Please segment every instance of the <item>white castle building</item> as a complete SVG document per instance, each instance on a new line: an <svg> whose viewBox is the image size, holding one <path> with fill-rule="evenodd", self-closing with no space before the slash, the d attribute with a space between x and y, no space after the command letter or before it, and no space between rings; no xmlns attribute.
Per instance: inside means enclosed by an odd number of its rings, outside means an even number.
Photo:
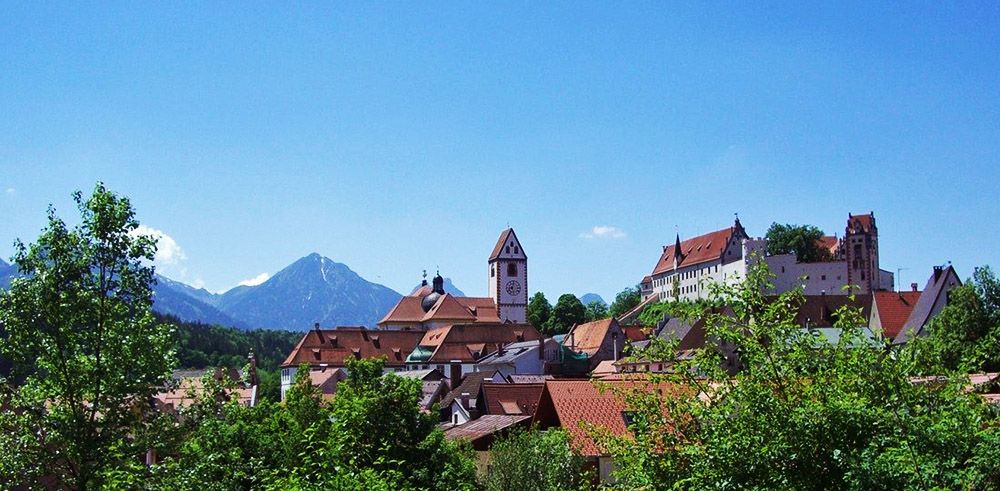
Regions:
<svg viewBox="0 0 1000 491"><path fill-rule="evenodd" d="M879 269L878 236L874 213L863 215L849 215L843 238L827 236L820 239L820 246L830 251L830 260L818 262L799 262L795 254L766 255L767 243L764 238L750 238L737 217L731 227L681 241L678 234L673 245L664 247L652 273L643 280L642 290L662 301L686 299L691 300L708 297L708 285L715 283L731 283L743 280L754 261L764 260L775 275L773 293L780 293L801 286L807 295L848 295L847 285L853 285L852 292L858 294L870 294L875 291L893 289L893 273Z"/></svg>

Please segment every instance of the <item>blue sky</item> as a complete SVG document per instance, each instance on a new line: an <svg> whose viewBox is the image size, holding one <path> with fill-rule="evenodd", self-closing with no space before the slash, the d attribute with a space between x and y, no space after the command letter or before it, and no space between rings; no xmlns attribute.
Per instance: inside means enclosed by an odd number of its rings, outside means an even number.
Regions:
<svg viewBox="0 0 1000 491"><path fill-rule="evenodd" d="M438 268L468 294L486 294L486 258L501 229L513 225L529 256L529 287L554 299L562 292L596 292L608 299L652 270L662 244L729 225L736 211L752 235L762 235L771 222L815 224L830 233L842 233L847 213L875 211L880 231L882 268L903 268L902 283L926 281L931 265L952 261L964 278L977 265L996 263L1000 216L997 196L1000 153L1000 2L907 2L903 5L778 3L726 4L547 2L280 5L271 3L6 4L0 23L0 252L9 258L15 237L33 241L43 224L46 205L52 202L63 217L73 217L70 192L91 189L97 179L131 198L143 223L168 235L175 245L161 259L162 273L219 292L263 273L270 274L313 250L349 266L367 278L403 292L419 281L421 270Z"/></svg>

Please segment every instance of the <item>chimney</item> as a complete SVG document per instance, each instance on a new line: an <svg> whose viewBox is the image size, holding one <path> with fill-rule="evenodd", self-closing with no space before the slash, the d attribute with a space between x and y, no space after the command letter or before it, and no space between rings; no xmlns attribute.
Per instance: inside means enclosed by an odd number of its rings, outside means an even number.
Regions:
<svg viewBox="0 0 1000 491"><path fill-rule="evenodd" d="M545 358L545 341L544 336L540 336L538 340L538 359L540 360L544 360Z"/></svg>
<svg viewBox="0 0 1000 491"><path fill-rule="evenodd" d="M461 403L463 407L467 410L471 409L470 406L470 393L466 392L462 392L460 397Z"/></svg>
<svg viewBox="0 0 1000 491"><path fill-rule="evenodd" d="M911 291L913 292L917 292L918 290L918 285L916 282L912 282L910 286L911 286Z"/></svg>
<svg viewBox="0 0 1000 491"><path fill-rule="evenodd" d="M460 363L451 363L450 366L450 376L453 387L457 387L461 383L462 379L462 371Z"/></svg>
<svg viewBox="0 0 1000 491"><path fill-rule="evenodd" d="M314 326L314 330L320 330L320 324L319 322L315 322L313 328Z"/></svg>

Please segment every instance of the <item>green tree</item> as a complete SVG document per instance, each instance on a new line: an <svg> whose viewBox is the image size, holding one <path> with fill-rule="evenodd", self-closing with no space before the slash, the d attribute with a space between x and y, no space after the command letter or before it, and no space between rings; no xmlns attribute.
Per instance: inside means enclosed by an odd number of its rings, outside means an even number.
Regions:
<svg viewBox="0 0 1000 491"><path fill-rule="evenodd" d="M527 307L527 319L529 323L539 331L544 331L552 313L552 306L542 292L536 292L531 298Z"/></svg>
<svg viewBox="0 0 1000 491"><path fill-rule="evenodd" d="M617 294L609 309L610 316L618 318L632 310L641 303L641 295L639 286L626 288Z"/></svg>
<svg viewBox="0 0 1000 491"><path fill-rule="evenodd" d="M743 285L714 287L716 297L732 307L733 314L705 313L708 344L691 358L674 359L676 343L653 338L650 348L638 356L674 365L672 373L649 378L660 390L636 387L620 389L634 413L628 440L598 434L611 450L618 466L615 473L619 489L996 489L1000 484L1000 424L978 395L965 391L968 380L959 375L930 385L911 382L917 357L910 346L888 357L884 348L862 334L864 320L859 310L840 309L836 326L843 331L836 343L799 328L794 315L803 300L801 291L785 292L776 300L763 298L771 277L764 264L752 269ZM743 370L731 377L722 367L719 345L737 346Z"/></svg>
<svg viewBox="0 0 1000 491"><path fill-rule="evenodd" d="M584 460L572 448L569 436L564 430L557 428L541 432L533 428L528 430L517 430L495 442L491 447L489 469L485 479L484 486L487 491L534 491L582 489L589 489L592 477L591 473L584 470Z"/></svg>
<svg viewBox="0 0 1000 491"><path fill-rule="evenodd" d="M799 262L816 262L830 259L829 251L821 246L819 241L824 235L823 231L812 225L797 225L772 223L766 234L767 244L767 253L771 255L780 254L795 253Z"/></svg>
<svg viewBox="0 0 1000 491"><path fill-rule="evenodd" d="M950 290L948 303L927 327L931 336L916 338L910 342L921 347L920 367L927 373L940 373L944 371L958 371L966 373L985 371L991 372L1000 370L1000 284L989 267L975 268L973 278L962 285Z"/></svg>
<svg viewBox="0 0 1000 491"><path fill-rule="evenodd" d="M564 294L559 297L544 331L547 335L562 334L567 332L573 325L578 324L585 323L587 319L586 307L580 302L579 298L572 294Z"/></svg>
<svg viewBox="0 0 1000 491"><path fill-rule="evenodd" d="M608 308L605 303L598 301L594 301L587 304L585 308L586 310L585 316L587 322L590 322L607 318L609 317L608 312Z"/></svg>
<svg viewBox="0 0 1000 491"><path fill-rule="evenodd" d="M12 380L14 387L3 402L15 410L4 412L1 448L16 450L0 452L0 481L32 480L44 473L57 479L63 487L78 489L99 486L103 473L145 452L136 440L147 420L142 417L152 395L168 380L174 360L169 326L156 322L150 311L153 270L143 262L152 260L155 249L154 238L135 234L139 225L128 199L114 194L99 183L89 199L76 192L73 196L81 215L80 224L70 229L49 207L48 223L36 243L26 246L18 240L14 260L23 277L14 280L9 291L0 294L0 352L13 363ZM11 469L23 473L14 477L8 474Z"/></svg>

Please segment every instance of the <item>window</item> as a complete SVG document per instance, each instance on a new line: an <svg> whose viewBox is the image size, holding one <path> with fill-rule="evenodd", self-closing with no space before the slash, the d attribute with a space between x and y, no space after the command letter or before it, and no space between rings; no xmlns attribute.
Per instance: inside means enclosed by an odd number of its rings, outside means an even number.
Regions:
<svg viewBox="0 0 1000 491"><path fill-rule="evenodd" d="M508 255L511 251L511 249L509 245L507 246L506 246L505 250Z"/></svg>
<svg viewBox="0 0 1000 491"><path fill-rule="evenodd" d="M631 411L622 411L621 415L627 428L633 424L635 417L635 412Z"/></svg>
<svg viewBox="0 0 1000 491"><path fill-rule="evenodd" d="M507 272L508 276L517 276L517 268L516 264L512 263L508 264Z"/></svg>
<svg viewBox="0 0 1000 491"><path fill-rule="evenodd" d="M495 266L491 266L490 271L490 276L491 278L495 276Z"/></svg>
<svg viewBox="0 0 1000 491"><path fill-rule="evenodd" d="M518 254L519 253L519 249L518 246L514 246L514 254Z"/></svg>
<svg viewBox="0 0 1000 491"><path fill-rule="evenodd" d="M826 279L826 275L821 275L821 280L825 281Z"/></svg>

